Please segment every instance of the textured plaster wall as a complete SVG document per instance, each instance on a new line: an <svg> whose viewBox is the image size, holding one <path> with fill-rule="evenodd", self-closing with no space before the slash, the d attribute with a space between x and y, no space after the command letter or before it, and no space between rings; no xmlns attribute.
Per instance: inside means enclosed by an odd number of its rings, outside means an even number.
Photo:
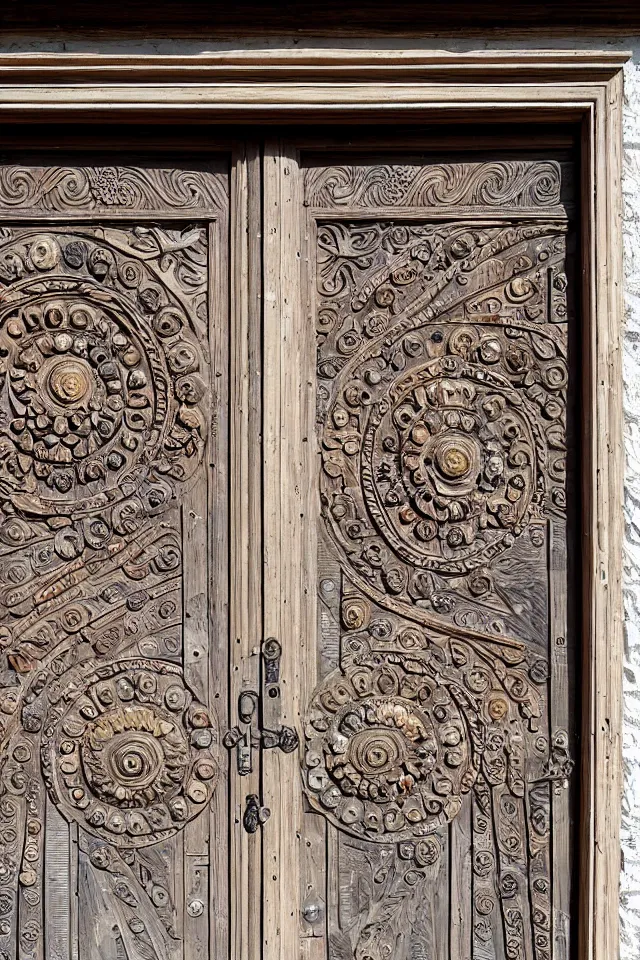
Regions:
<svg viewBox="0 0 640 960"><path fill-rule="evenodd" d="M633 57L625 69L624 145L624 229L625 285L624 382L626 469L625 500L624 589L626 630L624 676L624 739L623 743L625 774L622 816L621 929L621 960L637 960L640 956L640 41L633 43Z"/></svg>
<svg viewBox="0 0 640 960"><path fill-rule="evenodd" d="M624 336L624 392L626 460L624 570L623 584L625 605L624 722L624 758L625 776L622 803L622 833L620 906L621 928L620 960L640 960L640 37L625 37L618 40L593 38L587 39L573 38L514 43L509 41L407 41L405 46L453 49L525 48L529 47L598 48L612 47L632 51L632 56L625 69L624 149L624 233L626 318ZM105 41L100 43L15 39L0 40L0 52L23 52L28 50L148 53L153 54L187 53L194 54L216 48L237 49L238 43L162 42L123 42ZM254 49L284 45L280 40L259 41L255 39L246 45ZM313 42L293 41L296 46L322 46L322 41ZM386 46L397 47L398 41L390 41ZM356 48L359 42L345 43Z"/></svg>

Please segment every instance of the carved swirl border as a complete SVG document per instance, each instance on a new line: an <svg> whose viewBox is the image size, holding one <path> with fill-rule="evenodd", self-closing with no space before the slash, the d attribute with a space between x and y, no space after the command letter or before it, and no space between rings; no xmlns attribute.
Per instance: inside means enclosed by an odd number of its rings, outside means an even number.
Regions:
<svg viewBox="0 0 640 960"><path fill-rule="evenodd" d="M216 212L225 207L226 201L223 179L212 164L199 169L195 167L93 166L37 166L5 164L0 166L0 213L17 211L22 216L30 211L72 213L81 211L122 212L129 210L139 212Z"/></svg>
<svg viewBox="0 0 640 960"><path fill-rule="evenodd" d="M498 209L507 206L520 210L537 209L564 211L565 201L569 198L570 179L566 165L556 161L513 160L411 165L337 165L319 168L309 167L305 175L305 201L309 206L330 208L361 207L462 207Z"/></svg>

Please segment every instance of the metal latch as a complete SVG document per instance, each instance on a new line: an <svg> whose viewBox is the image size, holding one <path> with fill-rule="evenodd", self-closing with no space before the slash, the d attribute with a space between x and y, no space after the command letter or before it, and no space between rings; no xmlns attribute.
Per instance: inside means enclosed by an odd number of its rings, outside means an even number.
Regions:
<svg viewBox="0 0 640 960"><path fill-rule="evenodd" d="M288 754L296 750L299 744L298 733L292 728L284 725L275 729L260 727L260 696L257 691L249 689L242 692L238 699L238 723L225 733L222 744L228 749L236 749L237 767L239 776L248 776L253 770L253 751L261 749L279 749ZM279 697L280 663L281 646L275 638L270 638L263 644L264 670L264 686L266 694L272 699Z"/></svg>

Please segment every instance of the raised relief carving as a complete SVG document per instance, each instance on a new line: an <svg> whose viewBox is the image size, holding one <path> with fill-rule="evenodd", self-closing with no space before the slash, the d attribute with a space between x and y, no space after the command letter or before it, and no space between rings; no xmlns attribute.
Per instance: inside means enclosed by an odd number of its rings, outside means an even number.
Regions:
<svg viewBox="0 0 640 960"><path fill-rule="evenodd" d="M84 829L118 847L145 846L168 838L199 813L211 798L218 767L210 749L217 737L207 710L185 686L178 666L160 661L124 660L98 668L94 674L82 679L67 675L60 706L51 706L42 729L41 756L44 778L52 797L68 819L78 819Z"/></svg>
<svg viewBox="0 0 640 960"><path fill-rule="evenodd" d="M339 658L317 686L306 713L303 773L308 804L338 830L337 857L327 869L338 871L339 910L329 924L330 960L433 957L446 950L451 924L467 929L450 956L550 960L554 881L550 867L554 804L564 801L572 770L570 734L553 727L548 578L566 573L548 569L552 530L565 525L569 291L566 228L557 222L407 224L354 221L317 223L317 390L323 553L340 573L319 584L341 582ZM561 202L560 164L520 163L447 166L334 168L307 171L307 201L311 206L466 205L500 203L548 208ZM463 881L454 891L451 860Z"/></svg>
<svg viewBox="0 0 640 960"><path fill-rule="evenodd" d="M320 227L321 343L318 362L319 416L323 422L321 497L328 530L355 584L379 603L431 626L461 623L462 606L493 595L491 564L526 533L531 544L540 546L546 516L564 506L564 442L567 375L565 334L559 322L567 313L565 283L562 302L550 294L563 270L565 239L555 226L496 227L473 231L464 226L387 228L340 224ZM360 255L372 241L362 237L363 229L372 233L383 252ZM543 304L551 302L558 323L543 324ZM341 247L329 271L327 235ZM446 585L462 596L462 605Z"/></svg>
<svg viewBox="0 0 640 960"><path fill-rule="evenodd" d="M4 164L0 169L0 210L49 212L117 210L153 211L177 209L187 211L214 211L224 207L225 189L223 179L207 167L188 169L181 168L107 166L55 167Z"/></svg>
<svg viewBox="0 0 640 960"><path fill-rule="evenodd" d="M387 842L426 836L458 815L464 795L472 788L483 763L488 730L505 729L507 738L522 738L521 720L529 721L534 730L541 713L540 698L521 666L525 653L510 646L503 652L497 644L482 646L457 640L435 642L415 626L401 629L395 636L390 622L382 618L371 623L366 634L350 636L340 670L328 675L316 691L307 717L305 768L309 795L314 805L342 829L369 840ZM522 783L514 764L509 783L522 795ZM519 751L511 745L507 752L512 761ZM498 780L506 778L506 767L497 772Z"/></svg>
<svg viewBox="0 0 640 960"><path fill-rule="evenodd" d="M540 734L544 705L545 678L536 673L537 656L522 645L434 638L420 628L382 618L347 634L340 668L327 676L316 690L306 717L304 771L307 795L313 807L344 832L372 844L398 844L381 873L377 853L365 858L373 878L374 899L351 929L352 956L407 956L413 927L419 920L421 898L433 896L439 873L439 858L445 844L442 829L472 803L485 813L476 815L473 868L480 891L485 880L493 895L476 895L476 909L486 918L499 912L505 924L520 902L539 901L541 882L549 883L549 779L542 771L549 744ZM537 841L536 855L545 872L537 877L528 863L524 838L534 828ZM494 877L502 862L499 893L494 892ZM532 762L541 772L540 778L527 778ZM490 931L487 935L497 951L501 944ZM433 928L428 937L439 937Z"/></svg>
<svg viewBox="0 0 640 960"><path fill-rule="evenodd" d="M426 207L448 206L463 207L487 207L548 208L561 204L562 165L556 161L519 161L485 161L461 163L356 165L309 168L305 176L305 197L308 205L316 207L383 207L387 206Z"/></svg>
<svg viewBox="0 0 640 960"><path fill-rule="evenodd" d="M93 906L82 914L79 924L99 926L81 940L80 957L176 958L183 931L176 925L175 870L183 868L167 843L209 805L218 777L218 724L196 671L182 673L183 555L180 503L199 477L208 430L207 239L205 227L64 227L46 229L26 227L3 228L0 245L0 638L0 726L2 765L0 784L0 854L7 868L0 873L0 896L15 906L0 923L0 956L39 957L48 912L42 895L51 804L69 824L78 824L82 896ZM60 890L71 880L59 875Z"/></svg>

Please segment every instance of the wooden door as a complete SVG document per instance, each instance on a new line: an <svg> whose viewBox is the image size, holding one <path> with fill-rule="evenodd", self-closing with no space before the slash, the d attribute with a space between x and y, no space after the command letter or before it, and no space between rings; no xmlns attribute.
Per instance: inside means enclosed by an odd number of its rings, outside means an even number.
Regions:
<svg viewBox="0 0 640 960"><path fill-rule="evenodd" d="M286 687L267 709L301 728L301 760L265 755L265 801L273 816L265 826L265 949L267 958L299 956L319 960L567 960L572 949L576 728L575 525L579 494L575 476L575 435L572 163L561 155L426 157L399 149L330 157L273 145L265 160L265 485L265 632L280 639Z"/></svg>
<svg viewBox="0 0 640 960"><path fill-rule="evenodd" d="M228 179L226 162L153 161L106 167L99 161L5 163L0 168L0 726L2 738L0 802L0 957L9 960L202 960L228 954L229 826L226 756L221 756L221 735L227 727L227 259Z"/></svg>
<svg viewBox="0 0 640 960"><path fill-rule="evenodd" d="M323 155L275 143L238 149L221 160L155 158L113 166L74 154L65 165L35 157L0 167L0 960L557 960L568 960L572 951L577 751L577 517L573 172L570 154L424 155L402 148Z"/></svg>

